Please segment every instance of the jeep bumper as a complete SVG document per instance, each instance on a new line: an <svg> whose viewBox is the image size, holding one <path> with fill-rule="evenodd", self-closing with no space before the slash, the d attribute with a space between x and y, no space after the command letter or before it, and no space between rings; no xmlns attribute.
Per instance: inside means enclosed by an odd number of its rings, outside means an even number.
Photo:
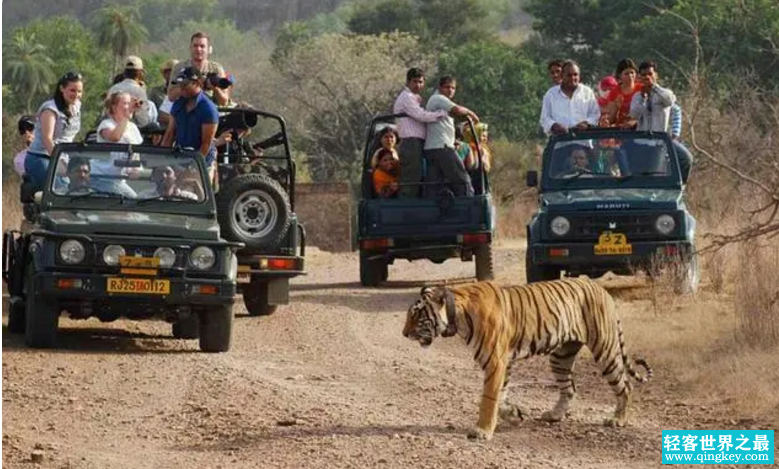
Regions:
<svg viewBox="0 0 779 469"><path fill-rule="evenodd" d="M595 270L623 269L628 268L643 268L649 265L655 260L659 260L664 258L687 257L694 251L694 246L690 241L684 240L667 241L631 242L631 254L595 254L595 243L583 243L579 242L563 243L534 243L529 249L532 263L536 265L556 266L571 271L578 271L585 272Z"/></svg>
<svg viewBox="0 0 779 469"><path fill-rule="evenodd" d="M61 300L77 300L81 302L96 301L111 303L119 303L126 302L152 304L161 306L172 305L221 305L233 303L236 292L236 282L223 279L213 279L178 277L152 277L130 276L115 274L39 272L33 276L36 292ZM152 293L145 291L116 293L108 291L109 278L137 279L168 282L169 289L168 293Z"/></svg>

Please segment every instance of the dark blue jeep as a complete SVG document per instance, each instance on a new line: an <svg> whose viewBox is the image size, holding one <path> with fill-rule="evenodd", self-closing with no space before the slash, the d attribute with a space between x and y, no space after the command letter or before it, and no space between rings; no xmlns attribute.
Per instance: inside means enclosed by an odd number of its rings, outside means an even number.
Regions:
<svg viewBox="0 0 779 469"><path fill-rule="evenodd" d="M366 140L361 181L361 195L358 206L358 239L360 255L360 282L366 286L375 286L388 279L388 265L399 259L417 260L428 259L436 263L441 263L450 258L457 257L464 261L476 260L476 276L480 281L493 278L492 251L495 211L490 192L488 178L479 156L477 166L470 174L473 183L475 196L456 196L440 184L419 182L421 196L417 198L383 197L374 190L372 156L380 146L378 133L385 127L394 125L396 119L404 115L378 116L370 122ZM477 147L480 156L482 151ZM466 125L474 125L469 121Z"/></svg>
<svg viewBox="0 0 779 469"><path fill-rule="evenodd" d="M638 270L657 272L657 267L673 266L680 277L676 283L679 291L690 291L696 289L699 279L698 264L694 243L696 221L686 208L678 157L668 134L604 129L596 129L551 137L544 152L539 192L539 207L527 226L526 274L528 282L556 279L563 273L569 276L584 274L594 278L610 271L620 274L631 274ZM538 172L530 171L527 175L527 186L538 186Z"/></svg>

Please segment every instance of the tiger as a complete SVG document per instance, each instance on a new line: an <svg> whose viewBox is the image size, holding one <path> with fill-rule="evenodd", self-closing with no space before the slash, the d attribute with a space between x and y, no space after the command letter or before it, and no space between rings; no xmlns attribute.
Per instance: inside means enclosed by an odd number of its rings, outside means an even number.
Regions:
<svg viewBox="0 0 779 469"><path fill-rule="evenodd" d="M641 358L630 360L623 339L623 333L612 296L601 286L589 279L569 278L519 286L501 286L493 282L479 282L451 287L422 287L419 298L409 307L403 331L405 337L418 342L423 347L429 347L436 337L450 337L459 335L474 352L474 359L484 371L483 391L477 424L467 434L469 439L489 440L493 434L499 418L512 422L522 415L520 407L507 404L506 393L512 366L516 361L536 355L550 355L550 363L561 395L552 409L544 412L541 417L543 421L558 422L564 418L576 391L572 375L577 354L585 344L616 396L617 404L613 415L603 423L608 426L626 426L633 384L625 373L640 383L647 383L652 378L652 368ZM643 376L635 370L634 364L642 366L646 372Z"/></svg>

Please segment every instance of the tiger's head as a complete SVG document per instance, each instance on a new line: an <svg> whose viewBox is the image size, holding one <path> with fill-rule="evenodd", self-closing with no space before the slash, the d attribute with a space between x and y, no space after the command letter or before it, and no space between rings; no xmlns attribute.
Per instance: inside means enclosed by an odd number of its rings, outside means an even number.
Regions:
<svg viewBox="0 0 779 469"><path fill-rule="evenodd" d="M403 335L408 338L419 342L422 347L428 347L437 336L449 337L456 334L456 324L450 323L449 318L454 318L454 301L452 293L444 287L422 287L420 297L409 307L403 331Z"/></svg>

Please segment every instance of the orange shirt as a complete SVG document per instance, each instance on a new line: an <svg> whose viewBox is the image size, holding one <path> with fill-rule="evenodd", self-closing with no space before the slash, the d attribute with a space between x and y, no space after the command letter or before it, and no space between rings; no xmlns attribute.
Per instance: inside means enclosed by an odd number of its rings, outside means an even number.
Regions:
<svg viewBox="0 0 779 469"><path fill-rule="evenodd" d="M620 107L617 112L616 121L611 124L620 124L629 117L630 105L633 97L636 92L640 92L642 88L642 84L636 83L631 91L624 93L620 86L613 88L604 99L606 105L612 102L619 102L620 97L621 99Z"/></svg>
<svg viewBox="0 0 779 469"><path fill-rule="evenodd" d="M377 194L381 196L387 196L392 194L392 192L383 193L382 189L386 186L388 186L392 183L397 181L397 177L377 167L373 172L373 183L374 189Z"/></svg>

